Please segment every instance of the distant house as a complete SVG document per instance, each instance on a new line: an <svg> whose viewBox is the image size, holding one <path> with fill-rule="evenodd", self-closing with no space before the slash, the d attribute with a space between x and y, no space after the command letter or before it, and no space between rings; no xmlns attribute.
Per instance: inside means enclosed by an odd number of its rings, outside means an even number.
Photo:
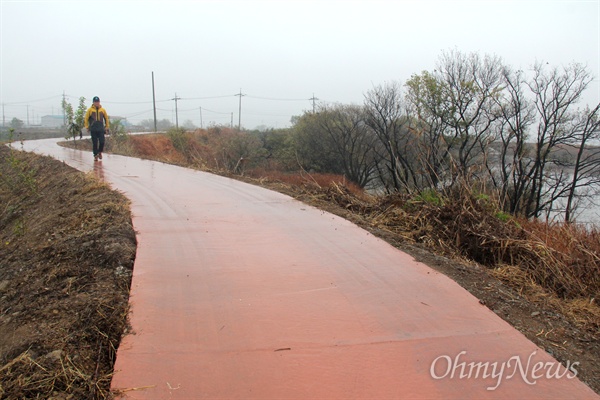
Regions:
<svg viewBox="0 0 600 400"><path fill-rule="evenodd" d="M47 115L41 117L41 125L42 127L53 128L60 128L64 126L64 116L62 115Z"/></svg>

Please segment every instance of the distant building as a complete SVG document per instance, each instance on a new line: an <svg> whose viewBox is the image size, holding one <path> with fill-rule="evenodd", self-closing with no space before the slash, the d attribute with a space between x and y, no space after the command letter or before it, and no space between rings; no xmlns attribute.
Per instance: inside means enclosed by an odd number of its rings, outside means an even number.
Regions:
<svg viewBox="0 0 600 400"><path fill-rule="evenodd" d="M64 116L62 115L47 115L41 117L41 125L42 127L51 128L60 128L64 126Z"/></svg>

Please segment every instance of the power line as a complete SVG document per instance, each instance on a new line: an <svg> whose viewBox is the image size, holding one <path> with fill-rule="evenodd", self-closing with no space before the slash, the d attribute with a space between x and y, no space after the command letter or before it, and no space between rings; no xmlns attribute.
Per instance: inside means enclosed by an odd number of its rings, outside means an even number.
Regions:
<svg viewBox="0 0 600 400"><path fill-rule="evenodd" d="M231 113L229 112L221 112L208 109L204 107L202 107L203 112L204 111L207 111L212 113L221 114L225 114L229 115Z"/></svg>
<svg viewBox="0 0 600 400"><path fill-rule="evenodd" d="M133 113L123 115L124 118L128 118L135 117L141 115L143 115L149 113L153 111L153 109L148 109L150 110L146 110Z"/></svg>
<svg viewBox="0 0 600 400"><path fill-rule="evenodd" d="M311 100L312 99L305 99L307 98L300 99L280 98L276 98L264 97L248 95L247 97L249 98L262 100L275 101L286 101L295 102Z"/></svg>
<svg viewBox="0 0 600 400"><path fill-rule="evenodd" d="M258 116L278 117L289 117L293 114L275 114L263 113L259 113L247 112L246 110L245 114L249 115Z"/></svg>
<svg viewBox="0 0 600 400"><path fill-rule="evenodd" d="M37 102L50 100L52 99L61 98L67 95L56 95L49 97L40 99L30 100L15 102L7 102L3 104L8 105L25 105L25 104Z"/></svg>
<svg viewBox="0 0 600 400"><path fill-rule="evenodd" d="M195 108L183 109L179 109L179 112L184 112L197 111L198 109L198 107L193 107ZM181 100L181 99L182 98L178 99Z"/></svg>
<svg viewBox="0 0 600 400"><path fill-rule="evenodd" d="M79 99L74 96L65 93L64 95L58 95L45 98L12 102L2 102L6 106L25 106L30 103L39 102L63 98L70 100L75 99ZM310 99L302 98L281 98L258 96L243 94L243 96L254 99L270 101L275 101L294 102L320 100L317 98L308 98ZM196 97L178 97L178 100L188 101L191 100L206 100L235 97L240 97L239 93L231 95ZM109 100L102 103L117 105L132 105L151 104L155 101L117 101ZM175 98L169 98L167 99L155 100L156 103L162 103L171 101Z"/></svg>
<svg viewBox="0 0 600 400"><path fill-rule="evenodd" d="M122 102L110 101L105 102L108 104L152 104L153 102L154 101L135 102ZM166 99L162 100L156 100L156 102L166 102L174 100L172 99Z"/></svg>
<svg viewBox="0 0 600 400"><path fill-rule="evenodd" d="M157 103L163 103L175 101L175 112L176 126L178 126L178 116L179 112L198 112L200 106L200 117L202 121L202 112L220 115L230 115L231 111L209 109L202 106L205 104L211 105L210 100L233 98L238 97L238 129L241 129L242 97L247 97L251 99L259 101L278 102L304 102L308 101L312 102L312 111L316 112L317 101L321 100L314 95L310 98L294 98L261 96L243 93L241 87L238 93L234 94L191 97L180 97L175 92L175 98L164 98L159 100L154 97L154 89L152 95L152 101L145 101L121 99L117 101L105 101L109 105L118 106L153 105L154 113L157 109L163 112L169 111L173 113L173 109L168 109L156 108ZM3 111L11 108L15 109L21 109L24 111L18 111L25 116L30 117L30 106L34 103L42 107L40 103L47 102L52 102L62 98L71 102L77 99L77 98L64 92L64 94L23 101L19 101L3 102ZM146 114L146 107L141 107L125 114L130 118L134 118ZM248 115L256 116L260 115L272 117L282 117L289 116L278 113L261 113L260 111L256 113L251 110L246 110ZM179 101L191 101L192 103L197 100L196 106L183 109L179 109ZM56 107L53 107L53 114ZM35 110L39 112L39 108Z"/></svg>
<svg viewBox="0 0 600 400"><path fill-rule="evenodd" d="M204 97L186 98L181 98L181 100L202 100L211 99L228 98L233 97L238 95L224 95L222 96L216 96Z"/></svg>

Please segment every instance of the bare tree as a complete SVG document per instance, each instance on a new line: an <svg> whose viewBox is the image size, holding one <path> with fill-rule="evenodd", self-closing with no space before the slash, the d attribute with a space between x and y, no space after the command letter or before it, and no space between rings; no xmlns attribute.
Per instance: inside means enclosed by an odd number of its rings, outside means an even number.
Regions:
<svg viewBox="0 0 600 400"><path fill-rule="evenodd" d="M590 146L591 141L600 139L600 117L599 119L600 103L592 110L588 109L580 113L576 121L574 137L575 141L573 146L576 151L576 155L573 167L573 174L571 182L567 187L566 193L567 199L565 210L565 222L571 222L577 199L581 197L580 191L584 188L591 189L590 194L595 194L600 183L600 148L597 146Z"/></svg>
<svg viewBox="0 0 600 400"><path fill-rule="evenodd" d="M379 179L387 191L412 191L417 185L415 166L414 162L416 151L414 144L415 137L408 128L407 119L402 103L401 86L395 82L375 87L365 95L365 123L372 131L378 141L375 151L380 161L377 166Z"/></svg>
<svg viewBox="0 0 600 400"><path fill-rule="evenodd" d="M508 67L503 67L502 76L504 88L501 97L495 99L499 112L498 137L499 159L498 168L489 172L495 187L499 189L501 202L507 211L529 217L539 217L543 214L548 216L564 211L566 220L570 220L575 201L583 195L582 187L596 184L593 174L597 171L598 154L589 148L589 142L598 136L597 109L583 113L575 108L583 92L592 80L585 67L579 64L572 64L561 69L555 68L549 70L540 62L533 67L533 76L528 80L523 71L514 71Z"/></svg>
<svg viewBox="0 0 600 400"><path fill-rule="evenodd" d="M515 72L512 68L506 66L501 70L505 88L502 97L494 99L499 107L498 141L499 153L496 173L490 171L490 177L494 187L498 189L500 202L504 209L514 214L520 212L523 199L528 192L531 182L531 166L533 162L530 152L532 146L528 146L529 132L535 120L535 109L533 103L528 99L526 91L527 87L524 72L520 70Z"/></svg>
<svg viewBox="0 0 600 400"><path fill-rule="evenodd" d="M481 169L487 156L486 152L490 145L495 140L493 125L497 118L497 112L494 99L498 97L502 89L501 70L501 59L487 55L482 59L476 52L467 55L457 51L452 51L448 53L443 53L438 63L438 68L433 75L439 83L443 102L439 110L439 116L447 127L447 135L448 149L454 156L456 164L455 177L466 179L471 176L476 176Z"/></svg>
<svg viewBox="0 0 600 400"><path fill-rule="evenodd" d="M592 80L590 74L583 65L576 63L570 64L561 70L554 68L548 73L541 62L534 65L534 76L528 85L535 98L535 107L537 112L538 120L532 167L529 174L532 183L526 199L524 214L529 217L539 217L544 211L548 212L556 200L564 196L563 186L568 185L568 175L564 174L562 170L558 173L550 168L561 162L554 155L559 146L571 143L577 139L577 128L574 122L576 116L574 108L580 99L582 94Z"/></svg>

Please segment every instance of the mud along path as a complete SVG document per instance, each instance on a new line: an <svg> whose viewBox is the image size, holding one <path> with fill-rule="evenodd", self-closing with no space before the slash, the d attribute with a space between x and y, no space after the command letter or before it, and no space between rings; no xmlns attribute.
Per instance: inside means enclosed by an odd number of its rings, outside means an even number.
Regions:
<svg viewBox="0 0 600 400"><path fill-rule="evenodd" d="M54 156L81 170L92 170L130 197L138 243L130 300L132 333L124 337L118 352L112 386L130 399L391 399L410 398L433 399L511 399L599 398L551 358L453 281L345 220L306 205L281 194L219 176L158 163L108 154L102 162L94 163L90 154L57 146L54 140L25 142L24 149Z"/></svg>

